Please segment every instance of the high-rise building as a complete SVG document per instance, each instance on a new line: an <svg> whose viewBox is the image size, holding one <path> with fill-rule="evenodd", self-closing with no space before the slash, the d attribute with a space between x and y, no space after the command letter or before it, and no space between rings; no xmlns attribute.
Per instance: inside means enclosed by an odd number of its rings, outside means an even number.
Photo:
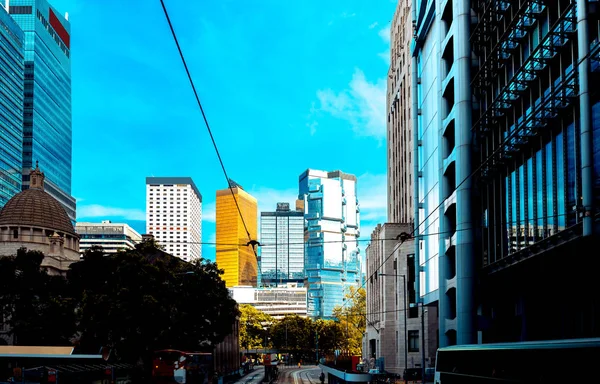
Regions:
<svg viewBox="0 0 600 384"><path fill-rule="evenodd" d="M202 195L190 177L146 177L146 232L153 235L158 244L162 245L167 253L187 261L191 261L201 258L202 225Z"/></svg>
<svg viewBox="0 0 600 384"><path fill-rule="evenodd" d="M46 191L64 206L73 223L76 217L76 201L71 195L72 157L71 67L70 52L70 24L66 15L64 16L45 0L10 0L8 8L10 14L24 32L24 58L25 62L23 142L22 157L22 188L27 189L29 185L29 172L37 161L44 168L46 176Z"/></svg>
<svg viewBox="0 0 600 384"><path fill-rule="evenodd" d="M441 1L433 8L428 0L415 0L413 4L415 37L412 49L413 80L412 99L418 105L412 111L418 161L415 190L416 255L421 277L417 295L425 305L439 305L439 346L477 342L533 340L599 335L592 319L600 303L599 297L580 293L593 291L594 272L584 266L593 263L593 252L582 251L597 246L597 208L600 180L600 93L593 87L600 79L599 9L595 1L576 0L500 2L456 0ZM568 303L569 311L558 310L559 316L549 315L547 309L558 303Z"/></svg>
<svg viewBox="0 0 600 384"><path fill-rule="evenodd" d="M303 200L304 211L306 223L305 232L305 283L307 290L308 317L332 319L334 307L342 305L349 286L358 287L361 281L361 271L360 252L357 241L360 235L359 214L359 205L356 192L356 176L338 171L328 172L309 169L299 176L299 200Z"/></svg>
<svg viewBox="0 0 600 384"><path fill-rule="evenodd" d="M103 251L108 254L112 254L125 250L134 249L136 244L142 242L142 236L127 224L121 223L113 223L109 220L105 220L100 223L82 222L78 222L75 227L76 233L80 236L79 245L80 252L83 253L94 246L102 247Z"/></svg>
<svg viewBox="0 0 600 384"><path fill-rule="evenodd" d="M23 121L24 91L24 36L22 30L9 15L4 7L0 6L0 126L2 133L0 137L0 144L2 148L0 155L0 207L4 206L10 198L21 191L22 177Z"/></svg>
<svg viewBox="0 0 600 384"><path fill-rule="evenodd" d="M253 286L257 285L258 266L257 253L252 245L246 245L251 240L257 240L257 228L258 214L257 200L249 194L239 185L229 179L230 187L216 192L216 261L219 267L224 270L223 279L228 287L244 285Z"/></svg>
<svg viewBox="0 0 600 384"><path fill-rule="evenodd" d="M261 262L260 269L261 284L265 286L277 286L289 283L303 283L304 279L304 211L290 210L290 203L278 203L275 212L261 212L260 231L260 258Z"/></svg>
<svg viewBox="0 0 600 384"><path fill-rule="evenodd" d="M413 107L411 95L412 75L410 44L413 32L411 20L411 0L399 0L390 28L390 64L387 82L387 134L388 156L387 160L388 196L388 221L392 223L413 223L414 219L413 204L413 177L414 171L413 146L412 117L411 112Z"/></svg>

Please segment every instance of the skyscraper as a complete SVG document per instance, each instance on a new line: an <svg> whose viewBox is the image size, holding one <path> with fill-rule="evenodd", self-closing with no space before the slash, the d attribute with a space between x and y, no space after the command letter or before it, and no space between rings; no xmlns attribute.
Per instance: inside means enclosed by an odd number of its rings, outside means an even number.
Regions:
<svg viewBox="0 0 600 384"><path fill-rule="evenodd" d="M356 176L338 171L328 172L309 169L299 176L299 200L304 200L304 211L307 224L305 231L305 281L307 285L308 317L331 319L334 307L343 305L344 296L349 285L359 287L361 276L360 252L357 240L360 236L359 213L359 205L356 192Z"/></svg>
<svg viewBox="0 0 600 384"><path fill-rule="evenodd" d="M288 283L303 283L304 277L304 211L290 210L289 203L277 203L276 212L261 212L260 230L261 255L260 275L262 284L268 286L277 286Z"/></svg>
<svg viewBox="0 0 600 384"><path fill-rule="evenodd" d="M0 153L0 207L4 206L11 197L21 191L22 179L21 173L22 167L23 132L24 79L24 39L23 32L16 23L8 14L4 8L0 6L0 128L2 133L0 137L0 145L2 149Z"/></svg>
<svg viewBox="0 0 600 384"><path fill-rule="evenodd" d="M22 188L27 189L29 185L29 173L37 160L44 169L46 176L46 191L63 205L72 221L76 218L76 201L71 195L72 158L71 68L70 51L70 25L67 16L63 16L45 0L13 0L8 3L9 13L24 32L24 56L25 62L24 107L22 163Z"/></svg>
<svg viewBox="0 0 600 384"><path fill-rule="evenodd" d="M414 70L412 97L417 106L412 110L417 151L418 170L415 188L416 255L421 281L416 287L422 304L439 306L439 346L477 342L540 340L569 337L595 337L598 331L592 319L600 303L598 296L581 292L594 292L595 268L585 268L595 262L593 249L598 245L598 202L600 179L600 92L593 88L600 78L599 8L596 1L578 0L499 2L455 0L437 2L434 8L430 1L414 0L413 5L415 35L411 51ZM567 303L568 311L557 309L557 317L546 311L556 303Z"/></svg>
<svg viewBox="0 0 600 384"><path fill-rule="evenodd" d="M202 195L190 177L146 177L146 232L153 235L158 243L165 247L165 251L186 261L192 261L201 257L201 247L202 231L201 227L202 217Z"/></svg>
<svg viewBox="0 0 600 384"><path fill-rule="evenodd" d="M388 222L393 223L410 223L414 222L413 201L413 178L415 162L413 156L413 128L411 112L412 106L411 90L412 72L410 53L410 41L412 37L411 10L411 0L399 0L396 8L390 29L390 64L387 81L387 110L388 116L387 123L388 167L387 171L388 185Z"/></svg>
<svg viewBox="0 0 600 384"><path fill-rule="evenodd" d="M257 286L258 263L256 254L251 245L245 245L251 240L257 240L257 200L252 196L243 190L241 186L230 179L230 188L216 191L216 261L219 267L224 270L223 279L228 287L243 285Z"/></svg>

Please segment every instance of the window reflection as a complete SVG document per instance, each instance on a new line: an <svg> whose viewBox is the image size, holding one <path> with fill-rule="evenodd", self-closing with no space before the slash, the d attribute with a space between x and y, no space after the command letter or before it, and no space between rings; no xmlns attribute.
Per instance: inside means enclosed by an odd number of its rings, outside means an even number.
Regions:
<svg viewBox="0 0 600 384"><path fill-rule="evenodd" d="M556 136L555 144L556 148L556 168L557 180L556 184L557 188L557 221L558 231L564 230L566 220L565 203L565 177L564 173L565 167L564 168L563 133L561 133Z"/></svg>
<svg viewBox="0 0 600 384"><path fill-rule="evenodd" d="M544 187L545 183L543 170L543 151L539 149L536 153L536 178L537 194L536 198L537 202L537 235L538 239L544 238L545 215L544 204L545 200Z"/></svg>
<svg viewBox="0 0 600 384"><path fill-rule="evenodd" d="M548 142L545 147L546 171L546 212L547 226L544 238L545 237L550 236L554 233L554 200L553 179L553 175L552 146L552 142Z"/></svg>
<svg viewBox="0 0 600 384"><path fill-rule="evenodd" d="M575 124L571 123L566 129L567 145L566 149L567 165L567 172L566 211L568 216L567 225L570 226L576 224L576 213L573 209L577 204L577 200L576 193L577 195L576 168L576 157L578 144L576 140Z"/></svg>

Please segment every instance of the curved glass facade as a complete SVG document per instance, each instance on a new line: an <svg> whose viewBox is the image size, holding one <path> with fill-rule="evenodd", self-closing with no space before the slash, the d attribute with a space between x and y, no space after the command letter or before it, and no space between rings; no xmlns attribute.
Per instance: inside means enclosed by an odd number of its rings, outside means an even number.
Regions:
<svg viewBox="0 0 600 384"><path fill-rule="evenodd" d="M22 148L23 124L24 72L23 33L19 27L0 5L0 133L0 208L4 205L9 199L21 190Z"/></svg>

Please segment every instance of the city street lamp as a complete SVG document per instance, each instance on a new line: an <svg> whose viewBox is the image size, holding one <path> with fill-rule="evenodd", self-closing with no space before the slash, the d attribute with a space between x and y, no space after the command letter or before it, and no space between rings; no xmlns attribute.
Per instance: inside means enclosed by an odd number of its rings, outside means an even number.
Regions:
<svg viewBox="0 0 600 384"><path fill-rule="evenodd" d="M405 370L408 368L407 365L408 360L407 355L407 346L408 342L407 337L407 292L406 279L405 275L401 274L389 274L379 273L379 276L387 276L402 277L403 281L403 288L404 298L403 302L404 322L404 332L405 336L404 351L404 356Z"/></svg>

